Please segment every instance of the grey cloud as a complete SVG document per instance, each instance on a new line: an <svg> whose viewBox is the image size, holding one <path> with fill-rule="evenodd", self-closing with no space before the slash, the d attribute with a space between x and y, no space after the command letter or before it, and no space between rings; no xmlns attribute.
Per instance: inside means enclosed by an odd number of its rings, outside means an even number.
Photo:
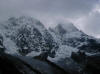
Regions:
<svg viewBox="0 0 100 74"><path fill-rule="evenodd" d="M94 36L98 36L96 37L100 36L100 12L96 12L98 11L95 12L88 16L83 19L81 23L83 24L83 30L87 33Z"/></svg>
<svg viewBox="0 0 100 74"><path fill-rule="evenodd" d="M48 15L57 16L58 14L58 16L60 15L68 17L75 17L79 16L83 14L85 14L89 12L90 12L94 5L97 1L95 0L0 0L0 11L2 15L8 15L21 13L25 13L29 14L27 12L33 13L33 15L39 15L39 14L43 15L41 14L46 15L44 14Z"/></svg>
<svg viewBox="0 0 100 74"><path fill-rule="evenodd" d="M49 24L52 24L60 20L62 20L66 21L68 19L72 19L70 20L77 19L80 17L85 16L93 10L95 6L98 2L100 0L0 0L0 21L7 19L9 17L21 15L29 15L34 17L40 20L45 24L47 25L45 26L54 26ZM83 25L87 27L87 33L94 31L94 29L92 29L92 26L93 25ZM95 18L93 15L93 19L89 20L87 19L88 22L92 22L90 21L93 20L95 21L97 19L95 15ZM91 29L88 30L88 26L90 28L90 26L91 26ZM84 24L86 24L85 22ZM95 22L94 23L95 25Z"/></svg>

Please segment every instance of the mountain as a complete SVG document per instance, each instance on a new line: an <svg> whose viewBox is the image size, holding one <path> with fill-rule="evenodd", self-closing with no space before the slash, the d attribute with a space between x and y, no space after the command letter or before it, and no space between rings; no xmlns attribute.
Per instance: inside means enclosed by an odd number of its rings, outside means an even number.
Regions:
<svg viewBox="0 0 100 74"><path fill-rule="evenodd" d="M98 73L95 73L100 71L99 65L100 67L100 44L100 40L86 34L78 29L71 23L70 22L66 23L61 23L56 26L57 27L47 29L40 21L31 17L27 16L23 16L19 17L13 17L8 19L7 21L0 23L0 74L10 73L14 73L16 72L18 74L32 74L34 73L39 74L43 73L44 74L84 74L96 74ZM11 71L14 70L14 72Z"/></svg>
<svg viewBox="0 0 100 74"><path fill-rule="evenodd" d="M27 16L22 16L20 17L12 17L10 18L6 21L0 24L0 33L3 37L3 43L5 48L6 48L5 52L10 54L14 54L28 56L36 56L42 53L43 52L47 52L48 55L52 57L57 56L61 57L62 55L62 54L59 53L63 53L63 57L64 56L66 56L70 57L72 52L75 52L79 50L84 50L85 52L94 53L99 51L100 53L100 40L86 34L78 29L71 23L70 22L66 23L59 23L56 27L47 29L45 27L40 21L34 18Z"/></svg>
<svg viewBox="0 0 100 74"><path fill-rule="evenodd" d="M56 42L60 43L58 44L60 45L64 45L71 46L71 47L86 51L87 52L98 52L99 51L100 53L100 48L99 50L100 46L100 40L86 34L78 29L71 23L68 23L64 24L66 23L63 24L62 23L58 24L55 28L49 28L49 30L54 38L55 38Z"/></svg>
<svg viewBox="0 0 100 74"><path fill-rule="evenodd" d="M39 20L38 22L38 20L31 17L26 16L22 16L20 17L13 17L8 19L7 21L0 24L0 31L3 36L4 39L4 43L3 41L5 47L6 47L7 50L4 51L7 53L14 54L23 55L27 55L34 51L36 53L48 52L48 55L49 53L52 57L54 52L56 52L53 50L58 48L58 47L57 43L55 41L52 36L49 32Z"/></svg>
<svg viewBox="0 0 100 74"><path fill-rule="evenodd" d="M71 23L66 23L66 24L61 23L59 24L54 28L49 28L49 30L52 36L53 36L55 40L59 45L59 49L58 49L54 58L48 57L48 60L51 61L57 65L62 68L66 71L69 71L69 74L94 74L98 72L99 72L100 69L99 66L100 63L97 61L100 61L100 40L88 35L83 32L79 30Z"/></svg>

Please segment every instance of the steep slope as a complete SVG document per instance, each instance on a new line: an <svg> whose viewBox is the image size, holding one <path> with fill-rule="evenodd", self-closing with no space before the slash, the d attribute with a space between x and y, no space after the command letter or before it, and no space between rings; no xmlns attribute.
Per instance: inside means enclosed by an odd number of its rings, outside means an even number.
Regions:
<svg viewBox="0 0 100 74"><path fill-rule="evenodd" d="M59 24L54 28L50 28L49 30L54 38L55 38L56 42L58 42L60 46L61 45L65 45L73 47L78 49L87 51L88 52L96 52L100 51L99 47L100 49L100 40L95 38L91 36L86 35L86 34L79 30L71 23L67 23L65 24Z"/></svg>
<svg viewBox="0 0 100 74"><path fill-rule="evenodd" d="M65 45L61 45L57 51L56 50L56 54L54 58L48 57L49 60L54 62L61 61L63 59L65 59L71 57L72 52L78 52L78 49Z"/></svg>
<svg viewBox="0 0 100 74"><path fill-rule="evenodd" d="M5 48L3 44L3 37L0 33L0 53L4 52L5 50Z"/></svg>
<svg viewBox="0 0 100 74"><path fill-rule="evenodd" d="M25 16L22 16L17 18L13 17L8 19L9 20L1 24L0 25L0 32L3 34L4 42L5 47L9 50L5 52L11 53L10 49L11 50L15 51L14 52L13 54L17 53L18 54L22 55L26 55L32 52L32 51L39 52L43 52L45 51L49 53L47 54L51 54L52 52L56 52L53 50L58 48L56 47L58 47L56 42L54 40L52 36L44 26L41 22L33 18ZM9 43L11 44L8 44ZM16 48L13 48L14 47Z"/></svg>
<svg viewBox="0 0 100 74"><path fill-rule="evenodd" d="M55 58L48 57L48 61L49 60L56 64L65 70L69 71L70 74L84 74L82 73L91 74L95 74L97 70L99 72L100 69L98 69L99 67L98 68L99 63L98 63L100 56L99 57L98 59L97 56L95 56L95 57L97 60L94 59L93 58L93 63L92 60L90 57L91 60L90 61L86 61L89 59L87 58L89 55L93 55L95 53L97 55L97 53L100 53L100 40L93 37L87 35L81 31L76 28L72 23L68 23L66 24L59 24L54 28L49 28L49 30L52 35L56 41L59 45L59 48L56 53ZM73 53L77 53L81 54L77 56L78 55L73 55ZM80 60L81 62L80 64L79 62ZM78 60L78 63L77 61L75 60ZM94 60L96 61L94 63ZM92 64L90 64L91 62L92 62ZM83 51L78 51L81 50ZM72 58L74 57L75 59ZM84 51L86 52L83 52ZM95 67L94 65L95 64Z"/></svg>

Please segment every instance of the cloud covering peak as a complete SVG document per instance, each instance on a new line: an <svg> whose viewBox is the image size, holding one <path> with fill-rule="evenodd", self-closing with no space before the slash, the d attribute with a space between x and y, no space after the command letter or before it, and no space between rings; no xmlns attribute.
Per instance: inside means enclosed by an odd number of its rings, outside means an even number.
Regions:
<svg viewBox="0 0 100 74"><path fill-rule="evenodd" d="M100 12L96 13L93 13L93 10L98 11L99 11L99 2L100 4L99 0L0 0L0 21L2 21L10 17L15 16L25 15L29 15L38 19L44 23L47 27L52 26L54 26L56 22L60 21L64 22L63 21L67 22L65 21L72 21L74 24L77 20L78 22L78 24L81 24L79 20L79 19L83 19L83 15L84 17L86 16L90 16L84 20L88 20L83 22L86 22L82 24L82 26L75 24L78 28L79 26L84 30L83 28L87 28L86 31L87 29L86 33L94 32L94 33L96 32L97 34L97 32L91 29L92 30L88 30L88 28L92 28L92 26L87 23L91 22L93 19L93 24L98 24L95 22L99 21L98 22L100 21L96 20L98 16L99 19L99 16ZM94 15L89 15L90 13ZM98 33L100 32L98 29ZM97 16L97 17L95 16L96 14ZM93 17L92 18L92 19L89 18ZM95 27L96 29L98 28L96 27Z"/></svg>

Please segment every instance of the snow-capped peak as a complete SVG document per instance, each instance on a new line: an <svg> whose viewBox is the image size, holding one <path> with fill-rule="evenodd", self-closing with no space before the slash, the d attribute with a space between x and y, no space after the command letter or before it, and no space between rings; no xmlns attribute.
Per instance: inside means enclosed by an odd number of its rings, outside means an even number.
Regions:
<svg viewBox="0 0 100 74"><path fill-rule="evenodd" d="M12 52L13 49L15 53L18 52L23 55L27 55L27 54L32 52L33 51L39 52L43 51L47 51L52 50L55 45L56 47L56 44L52 36L42 23L38 20L31 17L26 16L23 16L19 17L15 17L9 18L5 23L4 21L1 25L0 23L0 32L3 34L5 42L4 40L4 44L7 49L8 48L6 52L10 53L11 52L12 54L13 50ZM6 44L7 41L11 43L15 43L13 45L11 44ZM12 46L17 48L15 49L10 47L13 47ZM10 50L12 51L9 51Z"/></svg>
<svg viewBox="0 0 100 74"><path fill-rule="evenodd" d="M11 23L16 26L17 23L18 26L25 25L32 25L37 26L35 25L39 26L38 25L43 27L43 24L38 20L32 17L26 16L22 16L18 17L12 17L8 19L7 24L8 22Z"/></svg>

